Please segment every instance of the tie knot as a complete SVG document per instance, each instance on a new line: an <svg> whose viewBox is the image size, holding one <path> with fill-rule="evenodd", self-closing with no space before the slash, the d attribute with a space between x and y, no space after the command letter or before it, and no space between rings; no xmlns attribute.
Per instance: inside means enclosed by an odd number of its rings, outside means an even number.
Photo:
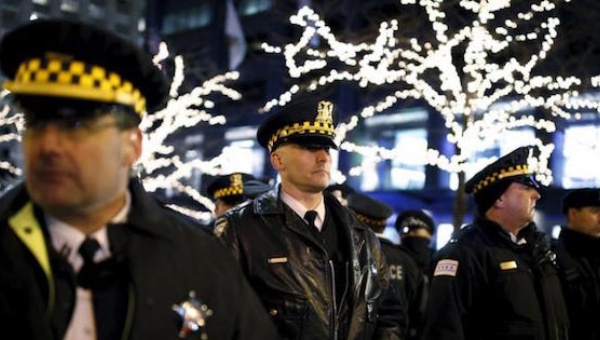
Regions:
<svg viewBox="0 0 600 340"><path fill-rule="evenodd" d="M315 225L315 221L318 215L319 214L315 211L313 210L309 210L305 213L304 218L308 223L309 225L314 227Z"/></svg>
<svg viewBox="0 0 600 340"><path fill-rule="evenodd" d="M100 247L100 245L98 241L94 238L88 237L87 236L80 246L78 251L79 253L82 257L84 261L84 263L93 263L93 260L96 253Z"/></svg>

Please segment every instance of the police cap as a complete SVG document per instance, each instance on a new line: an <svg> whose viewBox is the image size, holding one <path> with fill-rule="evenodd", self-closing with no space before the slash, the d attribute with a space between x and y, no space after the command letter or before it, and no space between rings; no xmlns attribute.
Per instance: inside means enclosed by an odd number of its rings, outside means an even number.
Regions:
<svg viewBox="0 0 600 340"><path fill-rule="evenodd" d="M569 208L574 208L589 207L600 206L600 190L596 188L584 188L578 189L571 190L563 197L562 204L562 210L564 214L567 214Z"/></svg>
<svg viewBox="0 0 600 340"><path fill-rule="evenodd" d="M95 102L101 104L119 104L132 109L140 118L144 112L160 108L164 103L168 94L168 83L164 75L153 63L149 55L132 43L107 30L85 23L60 19L38 19L21 26L6 34L0 43L0 68L9 80L4 83L4 88L9 90L19 99L25 98L28 102L38 97L56 105L66 105L65 101L82 102Z"/></svg>
<svg viewBox="0 0 600 340"><path fill-rule="evenodd" d="M279 112L266 119L259 127L257 133L257 137L259 144L267 149L271 152L283 143L290 142L310 146L338 148L334 140L335 136L335 129L334 120L337 116L337 108L335 104L328 100L321 100L307 99L286 106Z"/></svg>
<svg viewBox="0 0 600 340"><path fill-rule="evenodd" d="M359 220L371 228L375 233L382 233L386 226L388 218L393 214L393 210L388 205L365 194L354 192L347 197L348 204L348 208L355 212L355 214Z"/></svg>
<svg viewBox="0 0 600 340"><path fill-rule="evenodd" d="M424 211L419 209L410 209L412 210L407 210L398 215L395 224L396 229L399 234L402 235L406 234L413 230L421 228L426 229L432 236L435 231L435 224L433 218L428 214Z"/></svg>
<svg viewBox="0 0 600 340"><path fill-rule="evenodd" d="M469 194L473 193L475 202L480 213L485 213L506 190L512 182L517 182L528 185L535 188L539 188L539 184L535 179L535 174L529 166L529 160L537 150L532 146L525 146L516 149L498 159L481 170L465 183L465 192Z"/></svg>
<svg viewBox="0 0 600 340"><path fill-rule="evenodd" d="M238 172L225 175L218 176L208 184L206 191L209 196L214 200L220 199L228 202L239 203L248 198L253 198L262 193L272 189L269 185L259 181L253 175Z"/></svg>
<svg viewBox="0 0 600 340"><path fill-rule="evenodd" d="M346 184L342 183L336 183L328 186L325 190L325 191L329 192L340 191L342 197L346 197L356 192L352 187Z"/></svg>

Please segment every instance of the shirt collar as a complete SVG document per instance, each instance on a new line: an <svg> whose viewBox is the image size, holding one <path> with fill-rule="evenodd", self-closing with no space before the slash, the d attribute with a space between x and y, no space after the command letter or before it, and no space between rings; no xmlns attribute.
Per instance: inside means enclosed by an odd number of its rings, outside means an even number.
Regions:
<svg viewBox="0 0 600 340"><path fill-rule="evenodd" d="M54 249L60 254L64 256L77 272L83 264L83 260L77 250L86 237L84 233L72 226L55 218L49 214L45 213L44 216L49 232ZM111 257L110 246L106 226L103 227L88 236L94 238L100 243L100 248L95 257L95 261L97 262L105 259ZM125 205L114 217L110 223L121 223L125 222L131 206L131 195L127 191Z"/></svg>
<svg viewBox="0 0 600 340"><path fill-rule="evenodd" d="M309 209L303 206L301 202L297 200L283 190L281 190L281 198L283 202L287 205L299 216L303 218L305 214L308 210L313 210L317 212L317 217L315 220L315 226L321 231L324 221L325 217L325 210L326 212L324 200L322 199L318 206L313 209Z"/></svg>

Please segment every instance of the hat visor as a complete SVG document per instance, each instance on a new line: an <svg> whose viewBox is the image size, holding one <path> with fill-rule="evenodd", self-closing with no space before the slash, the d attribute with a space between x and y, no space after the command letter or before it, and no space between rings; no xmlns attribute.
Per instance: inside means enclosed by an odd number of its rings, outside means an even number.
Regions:
<svg viewBox="0 0 600 340"><path fill-rule="evenodd" d="M317 135L305 134L300 135L296 135L290 136L286 138L286 142L289 142L304 146L311 147L309 146L316 147L327 147L335 149L339 149L338 145L336 144L334 140L331 136Z"/></svg>
<svg viewBox="0 0 600 340"><path fill-rule="evenodd" d="M532 187L536 189L539 189L540 187L539 183L535 180L535 178L533 174L525 176L523 176L519 177L514 179L514 183L515 182Z"/></svg>
<svg viewBox="0 0 600 340"><path fill-rule="evenodd" d="M272 186L268 185L259 181L255 181L251 180L250 181L244 182L244 194L250 198L254 198L265 192L266 192L272 189Z"/></svg>

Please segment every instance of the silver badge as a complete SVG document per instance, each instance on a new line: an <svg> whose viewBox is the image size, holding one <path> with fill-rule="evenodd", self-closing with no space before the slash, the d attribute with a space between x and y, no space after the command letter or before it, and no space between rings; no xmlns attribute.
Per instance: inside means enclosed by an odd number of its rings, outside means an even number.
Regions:
<svg viewBox="0 0 600 340"><path fill-rule="evenodd" d="M208 337L204 330L204 326L206 325L206 319L212 315L212 311L207 305L202 303L203 302L195 298L195 291L189 291L189 299L179 304L174 304L172 308L182 319L182 324L181 329L178 335L181 339L192 333L201 332L201 339L208 339Z"/></svg>

